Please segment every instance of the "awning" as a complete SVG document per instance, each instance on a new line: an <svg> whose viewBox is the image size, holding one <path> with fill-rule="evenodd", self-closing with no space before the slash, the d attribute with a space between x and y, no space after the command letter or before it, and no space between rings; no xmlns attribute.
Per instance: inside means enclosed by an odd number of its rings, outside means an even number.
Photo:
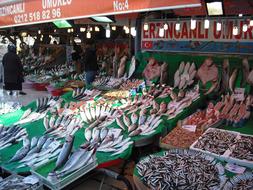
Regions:
<svg viewBox="0 0 253 190"><path fill-rule="evenodd" d="M134 0L19 0L13 1L9 0L4 2L4 4L0 4L0 28L23 25L33 24L47 22L64 19L72 19L85 18L93 16L112 15L122 14L129 13L150 11L172 9L201 6L200 0Z"/></svg>

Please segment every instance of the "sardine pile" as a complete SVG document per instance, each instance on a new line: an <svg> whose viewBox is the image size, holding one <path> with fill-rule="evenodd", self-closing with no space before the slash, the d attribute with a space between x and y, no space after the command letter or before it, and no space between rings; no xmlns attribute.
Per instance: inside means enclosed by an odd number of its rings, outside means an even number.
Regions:
<svg viewBox="0 0 253 190"><path fill-rule="evenodd" d="M116 122L118 126L122 129L127 131L129 135L129 137L131 137L139 135L149 135L155 132L155 129L160 125L162 121L161 116L155 114L147 115L147 109L143 109L142 112L141 110L139 115L135 114L137 113L132 113L129 118L125 113L122 117L122 121L120 118L116 118Z"/></svg>
<svg viewBox="0 0 253 190"><path fill-rule="evenodd" d="M0 115L10 113L18 110L23 106L19 103L17 102L1 102L0 105Z"/></svg>
<svg viewBox="0 0 253 190"><path fill-rule="evenodd" d="M230 157L232 157L243 160L253 161L253 137L251 136L241 136L238 140L237 138L237 142L236 142L232 152L230 155Z"/></svg>
<svg viewBox="0 0 253 190"><path fill-rule="evenodd" d="M90 90L83 88L78 88L74 90L72 94L72 98L76 100L85 100L83 101L88 100L94 98L102 93L101 92L101 91L93 89L94 90Z"/></svg>
<svg viewBox="0 0 253 190"><path fill-rule="evenodd" d="M45 134L52 136L58 139L59 138L63 138L67 136L68 135L74 135L76 131L77 131L81 128L82 124L82 122L80 118L77 118L71 115L65 115L63 116L58 116L57 120L56 117L57 116L51 116L50 120L48 117L49 116L44 117L43 123L45 128L46 129Z"/></svg>
<svg viewBox="0 0 253 190"><path fill-rule="evenodd" d="M14 162L19 162L19 166L17 168L29 166L30 167L37 167L44 164L49 162L52 158L53 159L59 154L60 150L60 143L53 138L51 137L43 136L41 137L32 137L31 141L27 138L23 138L23 145L15 154L9 161L9 163Z"/></svg>
<svg viewBox="0 0 253 190"><path fill-rule="evenodd" d="M170 151L164 152L162 156L158 155L151 155L145 158L138 163L136 167L138 172L145 184L151 189L172 190L178 189L179 190L205 189L209 189L213 190L220 189L221 185L223 182L222 176L224 173L224 169L222 165L215 162L213 158L200 153L197 153L193 151L181 150L174 149Z"/></svg>
<svg viewBox="0 0 253 190"><path fill-rule="evenodd" d="M108 152L112 153L111 156L114 156L120 154L130 147L129 146L133 144L133 141L130 140L130 138L124 138L123 134L121 129L109 128L105 127L101 129L97 128L95 128L92 130L87 128L84 133L85 139L89 142L86 144L95 144L96 147L97 145L97 151L100 152Z"/></svg>
<svg viewBox="0 0 253 190"><path fill-rule="evenodd" d="M62 100L57 97L45 97L36 100L36 110L34 111L33 112L31 108L29 108L25 111L20 119L14 124L23 124L36 121L41 119L45 117L48 111L55 108L56 107L60 104Z"/></svg>
<svg viewBox="0 0 253 190"><path fill-rule="evenodd" d="M190 106L192 103L194 101L198 99L200 95L199 93L199 89L198 84L195 88L186 92L184 97L179 101L178 102L176 98L175 100L169 102L167 106L167 110L166 114L168 117L168 119L170 119L174 118L186 108Z"/></svg>
<svg viewBox="0 0 253 190"><path fill-rule="evenodd" d="M90 124L90 128L96 127L98 125L104 122L108 121L108 119L113 118L117 116L118 112L117 110L112 108L110 105L106 104L101 105L99 104L92 106L87 104L80 107L80 115L82 119L85 123Z"/></svg>
<svg viewBox="0 0 253 190"><path fill-rule="evenodd" d="M100 87L104 88L113 89L117 88L122 84L123 80L122 78L115 78L111 76L101 76L103 77L96 78L94 82L93 81L92 85L97 88L102 88Z"/></svg>
<svg viewBox="0 0 253 190"><path fill-rule="evenodd" d="M213 129L209 129L208 131L201 136L198 140L196 144L194 144L193 148L199 149L213 153L220 155L222 155L236 143L236 140L237 134L221 130Z"/></svg>
<svg viewBox="0 0 253 190"><path fill-rule="evenodd" d="M194 82L194 78L196 74L197 73L196 68L194 63L190 64L190 62L187 62L186 64L183 62L181 62L179 67L177 71L175 72L174 77L174 85L175 89L177 87L180 89L184 89L188 86L192 85Z"/></svg>
<svg viewBox="0 0 253 190"><path fill-rule="evenodd" d="M24 136L28 136L27 135L26 129L23 128L17 125L14 126L10 127L8 127L0 126L0 150L10 146L13 144L17 143L17 142L21 141Z"/></svg>
<svg viewBox="0 0 253 190"><path fill-rule="evenodd" d="M253 173L247 172L247 173L235 176L226 183L223 189L226 190L252 190L253 188Z"/></svg>

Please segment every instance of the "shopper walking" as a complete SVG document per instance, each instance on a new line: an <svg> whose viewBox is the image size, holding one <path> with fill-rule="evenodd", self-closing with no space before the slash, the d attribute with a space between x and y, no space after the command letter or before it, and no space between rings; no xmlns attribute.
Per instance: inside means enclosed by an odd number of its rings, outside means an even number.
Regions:
<svg viewBox="0 0 253 190"><path fill-rule="evenodd" d="M94 80L96 75L99 68L98 67L97 60L96 49L93 47L91 46L93 45L92 41L87 41L84 54L84 62L85 78L87 87L90 87L91 84Z"/></svg>
<svg viewBox="0 0 253 190"><path fill-rule="evenodd" d="M22 82L24 81L23 76L23 67L21 63L21 61L19 57L16 53L16 46L13 44L9 44L8 47L8 51L4 56L2 61L4 69L4 89L10 91L10 93L8 94L12 95L13 93L13 91L18 91L19 94L24 95L27 93L22 92Z"/></svg>

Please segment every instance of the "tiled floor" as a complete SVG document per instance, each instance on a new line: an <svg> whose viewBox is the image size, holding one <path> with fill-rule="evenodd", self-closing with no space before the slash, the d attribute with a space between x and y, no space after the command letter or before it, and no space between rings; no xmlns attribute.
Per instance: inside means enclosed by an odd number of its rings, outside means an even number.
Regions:
<svg viewBox="0 0 253 190"><path fill-rule="evenodd" d="M38 91L31 89L24 88L23 91L27 93L27 95L25 95L11 96L7 94L7 91L3 90L2 85L0 88L0 102L4 102L13 101L18 102L25 106L26 105L40 97L43 97L51 95L48 92L44 91Z"/></svg>

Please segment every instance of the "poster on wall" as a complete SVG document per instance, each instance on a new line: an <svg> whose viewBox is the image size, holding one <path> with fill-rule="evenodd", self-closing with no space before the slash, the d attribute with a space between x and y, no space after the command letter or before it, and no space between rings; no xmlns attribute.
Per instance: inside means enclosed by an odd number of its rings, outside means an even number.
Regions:
<svg viewBox="0 0 253 190"><path fill-rule="evenodd" d="M190 52L201 53L242 54L253 54L253 27L249 25L249 22L244 20L219 20L221 21L214 20L210 20L209 24L209 28L205 29L203 20L197 21L194 29L191 29L191 24L190 20L179 21L168 21L148 22L148 30L144 30L142 27L142 41L141 46L143 51L154 51L177 52ZM166 22L168 25L168 29L164 31L164 35L159 35L160 29ZM236 25L238 29L237 35L234 35L234 29ZM246 31L243 31L243 26L245 24L248 26ZM216 24L218 23L222 25Z"/></svg>

